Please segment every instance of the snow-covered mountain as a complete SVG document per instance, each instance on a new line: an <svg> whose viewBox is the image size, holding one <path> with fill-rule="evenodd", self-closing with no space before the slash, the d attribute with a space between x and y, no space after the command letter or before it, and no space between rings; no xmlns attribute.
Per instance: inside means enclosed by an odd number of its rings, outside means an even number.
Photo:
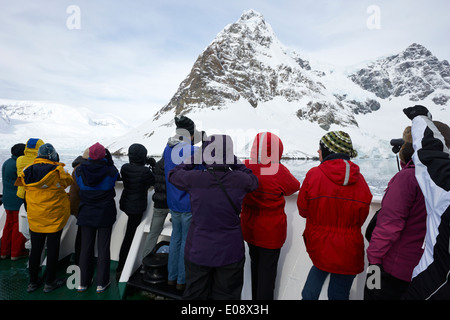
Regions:
<svg viewBox="0 0 450 320"><path fill-rule="evenodd" d="M242 15L239 21L226 27L197 59L190 73L182 83L170 102L157 113L155 120L162 114L173 110L176 115L186 114L195 109L203 109L222 108L240 100L245 100L255 109L261 110L263 105L277 97L281 97L288 102L296 105L296 115L301 120L310 120L317 123L326 130L333 124L357 124L354 118L352 110L355 106L348 103L342 104L341 99L328 90L321 82L324 72L317 70L311 70L309 62L301 58L299 54L283 46L275 35L273 30L260 13L250 10ZM369 101L355 101L358 109L364 112L372 112L371 106L377 105L375 100Z"/></svg>
<svg viewBox="0 0 450 320"><path fill-rule="evenodd" d="M194 120L199 130L205 130L207 134L220 133L229 134L233 138L237 154L244 157L249 155L249 149L256 134L262 131L272 131L280 136L284 145L284 157L316 157L319 139L329 130L343 130L349 133L360 156L373 158L393 156L388 140L401 136L404 127L410 123L402 113L402 108L419 103L426 105L437 120L449 121L450 70L448 61L440 61L426 48L415 43L401 52L349 71L319 63L283 45L260 13L252 10L243 13L239 20L225 27L198 57L191 70L170 101L139 127L132 129L125 123L113 115L97 115L85 109L39 102L0 100L0 149L8 149L14 143L37 137L54 144L57 150L82 151L87 146L97 141L104 143L114 153L125 154L132 143L143 143L153 155L161 155L169 137L175 132L174 116L185 115Z"/></svg>
<svg viewBox="0 0 450 320"><path fill-rule="evenodd" d="M2 139L0 139L0 149L5 149L9 150L13 144L21 142L25 143L29 138L40 138L45 142L52 143L59 152L69 151L72 152L81 152L87 147L98 141L104 143L112 138L121 136L130 130L130 126L125 122L119 118L111 114L96 114L84 108L77 108L65 105L52 103L29 101L20 101L0 99L0 131Z"/></svg>
<svg viewBox="0 0 450 320"><path fill-rule="evenodd" d="M379 97L384 99L391 97L408 96L411 101L420 101L430 96L435 103L439 105L445 105L450 98L449 92L450 86L450 65L448 61L440 61L427 49L424 46L414 43L401 53L385 58L380 59L350 76L352 80L363 88L374 93Z"/></svg>
<svg viewBox="0 0 450 320"><path fill-rule="evenodd" d="M449 80L448 61L441 62L422 46L414 44L399 54L377 61L362 69L345 72L308 61L299 54L281 44L271 27L260 13L252 10L243 13L238 21L225 27L196 60L191 71L180 85L173 98L148 121L109 145L112 152L125 154L129 146L136 141L145 145L153 155L160 155L169 137L175 132L174 116L186 115L195 121L198 128L209 133L224 133L232 136L237 154L244 157L249 155L249 149L256 133L267 130L279 134L284 144L284 157L313 157L317 155L318 141L329 130L343 130L349 133L360 156L375 158L392 156L389 139L400 137L405 127L411 123L402 113L403 108L419 103L426 104L436 119L448 121Z"/></svg>

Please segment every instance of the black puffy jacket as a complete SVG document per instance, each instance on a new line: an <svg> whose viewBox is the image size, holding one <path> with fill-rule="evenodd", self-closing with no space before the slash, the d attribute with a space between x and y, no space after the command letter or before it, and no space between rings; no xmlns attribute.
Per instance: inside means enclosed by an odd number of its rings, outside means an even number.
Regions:
<svg viewBox="0 0 450 320"><path fill-rule="evenodd" d="M128 215L133 214L142 214L147 208L148 189L155 184L155 178L149 167L146 166L147 154L147 150L142 144L134 144L128 149L129 163L122 165L120 172L124 187L120 200L120 209Z"/></svg>
<svg viewBox="0 0 450 320"><path fill-rule="evenodd" d="M164 158L162 157L156 164L153 169L153 172L155 176L155 191L153 195L152 199L154 203L154 208L158 208L162 209L164 208L168 208L167 202L166 189L166 184L164 168Z"/></svg>

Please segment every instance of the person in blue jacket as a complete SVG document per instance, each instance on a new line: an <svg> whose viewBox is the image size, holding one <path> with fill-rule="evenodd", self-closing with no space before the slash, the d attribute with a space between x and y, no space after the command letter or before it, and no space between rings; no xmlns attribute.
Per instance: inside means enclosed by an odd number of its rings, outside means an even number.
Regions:
<svg viewBox="0 0 450 320"><path fill-rule="evenodd" d="M168 285L176 285L176 289L183 290L185 286L185 275L184 252L185 243L190 224L192 218L189 194L185 191L181 191L168 181L168 172L187 159L190 160L197 148L193 145L201 139L201 133L196 130L194 122L188 117L182 116L180 117L175 117L176 131L175 136L169 138L163 153L166 184L167 202L170 211L172 222L172 233L169 247L168 268Z"/></svg>

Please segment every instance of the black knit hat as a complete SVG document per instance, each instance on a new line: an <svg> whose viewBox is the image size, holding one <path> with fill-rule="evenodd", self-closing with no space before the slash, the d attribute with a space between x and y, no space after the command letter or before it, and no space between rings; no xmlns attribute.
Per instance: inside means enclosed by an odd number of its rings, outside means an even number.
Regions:
<svg viewBox="0 0 450 320"><path fill-rule="evenodd" d="M193 138L192 142L195 144L201 141L202 141L203 134L204 133L197 130L194 122L189 118L185 116L181 116L179 117L175 117L175 122L177 129L177 134L183 136L185 130L188 131Z"/></svg>
<svg viewBox="0 0 450 320"><path fill-rule="evenodd" d="M19 157L24 155L25 146L27 146L23 143L17 143L19 144L15 144L11 149L11 154L14 156Z"/></svg>
<svg viewBox="0 0 450 320"><path fill-rule="evenodd" d="M195 125L193 121L190 118L183 116L179 117L175 117L175 122L177 129L182 129L186 130L192 135L194 134L195 130Z"/></svg>

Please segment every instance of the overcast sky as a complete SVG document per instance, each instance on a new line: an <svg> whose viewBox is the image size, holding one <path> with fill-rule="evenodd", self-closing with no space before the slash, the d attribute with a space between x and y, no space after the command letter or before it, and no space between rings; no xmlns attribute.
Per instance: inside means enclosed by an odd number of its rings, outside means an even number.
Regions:
<svg viewBox="0 0 450 320"><path fill-rule="evenodd" d="M154 112L169 101L199 55L225 26L238 20L244 11L252 9L262 13L282 43L309 57L340 66L352 65L401 51L414 42L424 45L441 60L450 60L450 43L447 38L450 31L450 0L369 0L157 0L28 0L0 0L0 99L33 100L48 101L89 108L97 112L112 112L134 125L151 118Z"/></svg>

